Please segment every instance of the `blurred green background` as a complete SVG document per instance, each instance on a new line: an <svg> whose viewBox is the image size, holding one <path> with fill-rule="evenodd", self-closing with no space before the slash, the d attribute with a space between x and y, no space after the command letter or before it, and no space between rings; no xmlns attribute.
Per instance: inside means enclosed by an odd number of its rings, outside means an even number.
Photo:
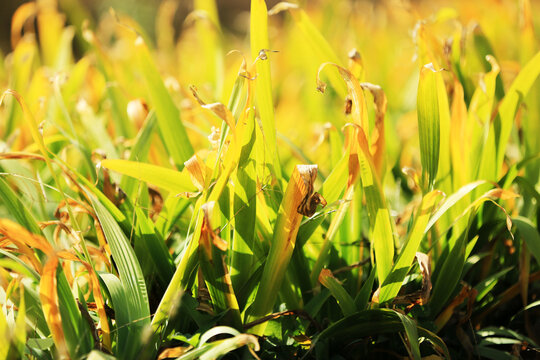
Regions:
<svg viewBox="0 0 540 360"><path fill-rule="evenodd" d="M155 32L155 18L161 0L57 0L62 12L69 14L68 23L75 24L85 18L89 19L94 22L104 13L113 8L118 12L126 14L133 18L144 27L148 34L153 37ZM230 31L241 33L247 31L247 16L250 4L250 0L217 0L221 24ZM11 51L10 42L10 35L11 19L13 14L20 5L30 1L20 0L2 0L0 15L0 48L4 54ZM178 9L175 15L175 23L178 34L181 30L183 21L193 8L193 0L178 0ZM266 0L269 8L280 1L277 0Z"/></svg>

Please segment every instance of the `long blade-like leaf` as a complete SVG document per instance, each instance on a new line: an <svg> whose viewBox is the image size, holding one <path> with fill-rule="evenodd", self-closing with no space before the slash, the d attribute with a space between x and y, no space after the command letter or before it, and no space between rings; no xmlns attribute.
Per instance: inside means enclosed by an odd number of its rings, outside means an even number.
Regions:
<svg viewBox="0 0 540 360"><path fill-rule="evenodd" d="M193 154L193 148L189 139L185 128L181 120L179 111L173 101L162 80L154 62L142 38L140 37L135 41L136 54L148 91L151 103L155 108L160 131L165 143L166 148L175 164L180 171L184 166L184 162L188 160Z"/></svg>

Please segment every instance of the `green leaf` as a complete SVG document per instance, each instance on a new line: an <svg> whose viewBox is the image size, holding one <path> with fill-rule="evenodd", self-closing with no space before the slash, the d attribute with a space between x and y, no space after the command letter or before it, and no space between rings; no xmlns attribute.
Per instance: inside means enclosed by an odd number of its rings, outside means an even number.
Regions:
<svg viewBox="0 0 540 360"><path fill-rule="evenodd" d="M235 179L233 206L234 214L233 222L234 226L234 231L232 241L232 250L230 262L231 281L235 289L241 289L248 280L251 273L252 267L256 259L254 255L255 239L256 211L257 204L256 202L257 190L256 155L254 147L255 137L255 120L253 112L250 112L244 132L243 137L243 145L240 152L240 156L236 173L233 178Z"/></svg>
<svg viewBox="0 0 540 360"><path fill-rule="evenodd" d="M134 356L140 350L141 342L141 335L143 330L150 322L150 313L147 292L143 274L134 251L124 233L111 215L107 210L93 195L89 194L92 204L97 216L105 237L110 247L112 255L118 271L120 282L120 287L115 290L121 298L123 310L127 311L126 320L130 334L128 342L124 350L127 354Z"/></svg>
<svg viewBox="0 0 540 360"><path fill-rule="evenodd" d="M13 343L15 346L20 357L22 358L24 355L24 350L27 338L26 329L26 305L24 300L24 296L21 296L18 307L18 311L15 323L13 334ZM21 292L25 290L21 287Z"/></svg>
<svg viewBox="0 0 540 360"><path fill-rule="evenodd" d="M480 302L497 284L499 279L510 271L515 268L512 266L506 268L491 275L481 280L475 287L478 293L477 298L476 296L476 301Z"/></svg>
<svg viewBox="0 0 540 360"><path fill-rule="evenodd" d="M427 233L438 220L450 209L457 203L464 198L480 185L486 184L486 181L481 180L465 185L453 194L447 198L430 219L423 233Z"/></svg>
<svg viewBox="0 0 540 360"><path fill-rule="evenodd" d="M219 212L213 210L215 202L204 204L201 208L204 213L203 223L200 229L199 244L198 248L199 256L199 266L201 270L211 298L213 307L216 313L226 313L221 321L240 330L242 326L238 302L231 283L229 274L225 262L225 252L227 249L227 243L214 232L212 225L212 217L217 217Z"/></svg>
<svg viewBox="0 0 540 360"><path fill-rule="evenodd" d="M250 32L251 51L251 55L253 59L259 58L256 64L257 75L255 97L259 114L261 120L264 139L265 159L272 162L272 166L271 173L281 180L282 176L278 153L277 141L272 94L270 63L268 56L265 51L271 49L268 38L268 15L265 0L251 0L251 7Z"/></svg>
<svg viewBox="0 0 540 360"><path fill-rule="evenodd" d="M383 283L391 271L394 255L394 245L393 224L381 184L377 178L373 164L368 156L369 151L364 147L358 155L360 166L362 185L365 196L368 215L370 222L370 234L377 264L378 279L379 284Z"/></svg>
<svg viewBox="0 0 540 360"><path fill-rule="evenodd" d="M522 335L515 331L504 327L489 326L475 332L481 338L497 336L498 337L503 337L516 339L536 346L538 345L530 338L526 336Z"/></svg>
<svg viewBox="0 0 540 360"><path fill-rule="evenodd" d="M316 343L322 341L330 341L334 348L341 348L364 337L380 334L396 333L405 330L404 325L397 312L389 309L371 309L359 312L344 318L334 323L320 333L313 342ZM418 335L427 338L444 352L446 357L450 358L448 351L443 341L434 334L424 328L417 327ZM414 330L410 335L414 338ZM412 340L418 341L418 338Z"/></svg>
<svg viewBox="0 0 540 360"><path fill-rule="evenodd" d="M200 68L206 74L206 78L212 82L214 89L214 95L216 99L220 99L223 88L223 80L225 72L223 60L222 47L221 42L222 36L216 4L214 0L194 0L195 11L205 15L196 21L196 28L202 47L202 51L200 60L202 63Z"/></svg>
<svg viewBox="0 0 540 360"><path fill-rule="evenodd" d="M266 315L271 312L282 284L283 279L294 249L299 226L303 215L298 212L298 208L305 196L308 196L307 182L313 182L316 175L316 165L297 165L294 170L289 182L281 203L276 223L274 227L274 231L269 253L265 264L260 284L254 301L250 309L248 309L246 322L252 322ZM262 335L266 326L266 323L251 327L250 332L255 334Z"/></svg>
<svg viewBox="0 0 540 360"><path fill-rule="evenodd" d="M189 174L185 170L181 172L155 165L131 161L115 159L102 160L101 165L106 168L135 178L142 181L147 182L162 188L174 194L185 192L191 192L197 190L191 181Z"/></svg>
<svg viewBox="0 0 540 360"><path fill-rule="evenodd" d="M59 306L66 343L69 349L69 352L72 357L77 357L82 356L90 351L93 344L91 332L89 326L83 318L77 305L75 299L63 270L59 265L57 272L57 289L59 302Z"/></svg>
<svg viewBox="0 0 540 360"><path fill-rule="evenodd" d="M198 359L205 360L210 360L220 358L225 355L234 350L244 346L253 346L255 351L259 351L259 345L256 337L252 335L242 334L231 328L223 326L217 326L203 334L200 339L200 343L198 347L179 357L177 360L194 360ZM214 336L223 334L231 334L233 337L208 343L207 340Z"/></svg>
<svg viewBox="0 0 540 360"><path fill-rule="evenodd" d="M325 287L330 290L331 294L337 301L341 309L344 316L352 315L356 311L356 307L353 300L349 294L336 278L333 275L331 271L327 269L323 269L320 273L319 278L319 282Z"/></svg>
<svg viewBox="0 0 540 360"><path fill-rule="evenodd" d="M419 347L418 336L418 332L417 327L413 320L407 316L400 313L401 312L395 311L402 323L405 330L410 348L412 354L414 359L417 360L421 359L421 355Z"/></svg>
<svg viewBox="0 0 540 360"><path fill-rule="evenodd" d="M540 52L538 52L523 68L513 82L511 86L508 90L499 107L498 115L494 124L496 132L497 155L496 156L497 174L500 174L507 145L509 141L511 131L518 108L523 99L527 94L537 78L540 74Z"/></svg>
<svg viewBox="0 0 540 360"><path fill-rule="evenodd" d="M137 323L139 319L134 319L130 314L130 305L128 301L129 294L128 294L119 278L114 275L106 273L100 273L99 275L105 286L104 287L108 291L112 303L112 307L115 311L115 316L117 339L117 355L121 358L129 358L130 356L134 356L135 352L140 345L140 330ZM132 336L129 335L131 331Z"/></svg>
<svg viewBox="0 0 540 360"><path fill-rule="evenodd" d="M136 226L135 252L142 268L147 263L150 267L150 272L144 276L148 279L157 278L160 285L164 290L167 287L174 273L175 267L171 256L163 240L158 234L153 223L143 212L139 207L135 207ZM152 285L147 283L148 286Z"/></svg>
<svg viewBox="0 0 540 360"><path fill-rule="evenodd" d="M142 38L139 36L135 42L135 47L136 57L146 85L148 90L150 101L156 112L159 128L167 150L173 161L179 170L183 169L184 163L192 156L194 152L185 128L181 120L179 111L166 88L153 60Z"/></svg>
<svg viewBox="0 0 540 360"><path fill-rule="evenodd" d="M418 115L418 123L420 143L420 150L422 165L422 178L424 189L432 190L437 174L439 163L440 139L440 117L439 108L440 104L437 87L437 72L431 63L422 67L420 74L417 99Z"/></svg>
<svg viewBox="0 0 540 360"><path fill-rule="evenodd" d="M320 250L316 261L311 270L311 283L315 284L317 279L320 275L321 271L328 260L330 253L330 249L335 238L349 208L355 192L354 186L349 186L345 192L344 197L332 219Z"/></svg>
<svg viewBox="0 0 540 360"><path fill-rule="evenodd" d="M366 310L368 307L369 301L372 291L375 277L376 273L376 269L377 268L373 267L367 279L358 293L355 299L355 305L359 311Z"/></svg>
<svg viewBox="0 0 540 360"><path fill-rule="evenodd" d="M156 116L154 111L150 111L144 124L137 135L134 145L131 150L130 155L128 160L133 161L143 162L147 161L148 153L151 143L152 136L156 127ZM122 177L120 184L121 189L125 192L128 197L132 199L135 198L137 190L137 181L132 177L126 175Z"/></svg>
<svg viewBox="0 0 540 360"><path fill-rule="evenodd" d="M3 203L10 215L13 216L16 221L23 226L28 230L35 234L41 234L41 231L37 223L32 214L26 207L15 193L5 181L0 177L0 202Z"/></svg>
<svg viewBox="0 0 540 360"><path fill-rule="evenodd" d="M533 223L527 218L519 216L512 218L512 222L516 227L518 231L518 235L523 239L526 244L528 249L533 255L538 263L540 265L540 235L537 229Z"/></svg>
<svg viewBox="0 0 540 360"><path fill-rule="evenodd" d="M0 249L0 254L7 258L0 258L0 267L6 269L10 269L27 277L32 278L34 280L39 282L40 275L29 265L19 258L7 251Z"/></svg>
<svg viewBox="0 0 540 360"><path fill-rule="evenodd" d="M442 198L442 192L436 190L427 194L423 197L422 202L418 208L412 229L389 276L386 279L380 292L379 301L383 303L392 299L397 295L404 279L411 266L421 241L424 237L428 221L435 207Z"/></svg>
<svg viewBox="0 0 540 360"><path fill-rule="evenodd" d="M437 314L444 306L454 291L454 290L462 276L462 271L465 264L466 257L466 250L468 234L468 229L459 236L459 237L452 248L451 248L448 256L442 265L436 269L438 273L436 279L431 297L429 303L431 307L433 314ZM469 226L476 213L470 215Z"/></svg>
<svg viewBox="0 0 540 360"><path fill-rule="evenodd" d="M51 348L54 344L54 340L51 338L28 338L26 346L32 349L46 350Z"/></svg>
<svg viewBox="0 0 540 360"><path fill-rule="evenodd" d="M475 348L475 351L477 355L482 357L482 358L494 360L516 360L516 357L507 352L495 349L490 347L477 345Z"/></svg>
<svg viewBox="0 0 540 360"><path fill-rule="evenodd" d="M255 336L247 334L239 334L232 338L227 339L219 341L216 341L210 349L200 355L200 360L211 360L216 359L234 350L244 346L248 346L252 345L255 351L259 351L259 346L257 338Z"/></svg>
<svg viewBox="0 0 540 360"><path fill-rule="evenodd" d="M92 350L88 355L86 359L89 360L114 360L117 358L114 356L110 355L98 350Z"/></svg>

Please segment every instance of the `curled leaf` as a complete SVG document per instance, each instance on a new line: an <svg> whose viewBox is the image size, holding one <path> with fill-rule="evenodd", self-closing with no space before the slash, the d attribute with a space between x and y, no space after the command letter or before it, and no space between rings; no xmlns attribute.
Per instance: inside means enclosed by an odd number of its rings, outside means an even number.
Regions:
<svg viewBox="0 0 540 360"><path fill-rule="evenodd" d="M185 162L184 165L190 177L192 182L201 193L205 188L206 181L207 177L206 165L202 161L197 155L193 155L190 159Z"/></svg>
<svg viewBox="0 0 540 360"><path fill-rule="evenodd" d="M11 23L11 45L14 50L21 38L22 29L32 23L38 11L36 2L27 2L18 7L13 15Z"/></svg>
<svg viewBox="0 0 540 360"><path fill-rule="evenodd" d="M317 165L298 165L304 167L300 174L305 186L304 188L306 192L300 204L297 208L297 213L310 217L315 213L316 209L319 204L324 208L327 204L326 200L318 193L313 191L313 185L315 180L317 176Z"/></svg>
<svg viewBox="0 0 540 360"><path fill-rule="evenodd" d="M268 11L268 15L270 16L278 14L281 12L286 11L292 9L297 9L300 7L296 4L287 2L281 2L277 4L274 7Z"/></svg>
<svg viewBox="0 0 540 360"><path fill-rule="evenodd" d="M382 178L384 172L383 161L384 163L385 143L384 120L387 109L387 98L384 92L380 86L369 83L361 83L362 88L369 90L373 96L375 109L375 126L371 135L370 143L371 147L370 151L373 156L373 161L379 178Z"/></svg>
<svg viewBox="0 0 540 360"><path fill-rule="evenodd" d="M364 68L363 61L361 55L357 49L354 48L349 51L348 56L349 59L348 63L348 67L349 71L354 74L356 78L361 79L363 78Z"/></svg>

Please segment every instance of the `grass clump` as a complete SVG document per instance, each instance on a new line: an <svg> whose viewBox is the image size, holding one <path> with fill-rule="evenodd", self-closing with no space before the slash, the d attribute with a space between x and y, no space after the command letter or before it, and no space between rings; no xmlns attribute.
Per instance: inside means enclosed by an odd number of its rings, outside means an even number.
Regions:
<svg viewBox="0 0 540 360"><path fill-rule="evenodd" d="M3 88L0 131L0 303L0 358L114 358L125 359L304 358L308 359L397 357L422 358L532 358L538 354L538 302L540 270L538 126L540 55L535 37L535 3L454 2L451 7L429 3L321 2L312 7L281 2L269 11L264 0L251 0L248 43L221 28L214 1L196 1L177 42L172 17L178 2L166 0L159 6L155 42L132 18L112 11L95 24L78 20L85 9L75 2L40 1L23 4L12 17L12 51L0 61L0 83ZM73 44L83 53L74 57Z"/></svg>

